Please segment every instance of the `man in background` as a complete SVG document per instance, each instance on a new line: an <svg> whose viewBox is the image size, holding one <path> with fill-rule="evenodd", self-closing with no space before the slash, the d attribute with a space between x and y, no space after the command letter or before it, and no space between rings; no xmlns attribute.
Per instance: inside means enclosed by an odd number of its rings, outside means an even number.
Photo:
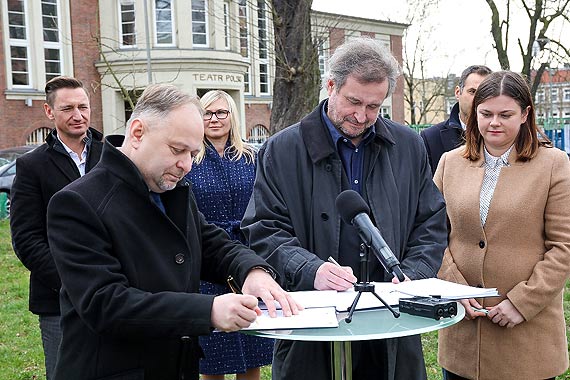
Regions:
<svg viewBox="0 0 570 380"><path fill-rule="evenodd" d="M472 65L465 69L462 73L458 84L455 88L455 95L457 102L453 107L447 120L421 131L420 134L424 142L427 151L432 173L435 173L438 163L443 153L454 149L464 144L464 132L472 104L475 92L482 80L492 72L488 67L480 65Z"/></svg>
<svg viewBox="0 0 570 380"><path fill-rule="evenodd" d="M48 202L55 193L93 168L99 160L102 148L102 134L94 129L90 128L90 104L88 92L80 81L74 78L61 76L51 79L45 86L46 100L44 107L46 116L53 121L55 127L47 137L45 143L31 152L20 157L16 162L16 174L11 191L11 211L10 224L14 251L23 264L30 270L30 284L29 311L38 315L44 351L47 380L51 379L61 338L60 323L59 291L61 284L52 256L47 236L46 217Z"/></svg>
<svg viewBox="0 0 570 380"><path fill-rule="evenodd" d="M343 222L334 205L337 197L342 191L350 189L359 193L371 208L371 217L401 265L401 269L408 279L435 277L440 266L446 241L446 213L442 196L434 185L424 146L419 135L409 128L378 116L382 103L394 90L400 72L397 61L381 43L369 38L358 38L339 46L329 60L329 73L324 82L329 98L323 101L304 119L271 137L259 151L254 190L242 223L242 227L251 247L274 267L281 276L281 285L289 290L347 290L357 279L366 280L366 273L360 273L359 249L360 241L356 228ZM424 380L426 376L420 336L351 343L354 380ZM327 342L296 342L277 340L274 352L273 378L283 380L308 378L322 380L331 379L330 348ZM370 281L398 281L384 271L378 260L372 259L369 266ZM327 261L329 256L333 256L342 268Z"/></svg>

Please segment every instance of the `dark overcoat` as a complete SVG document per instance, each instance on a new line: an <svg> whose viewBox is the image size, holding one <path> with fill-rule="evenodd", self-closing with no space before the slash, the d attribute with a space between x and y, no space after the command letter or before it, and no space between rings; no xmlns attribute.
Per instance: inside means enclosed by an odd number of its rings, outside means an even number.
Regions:
<svg viewBox="0 0 570 380"><path fill-rule="evenodd" d="M10 223L13 247L17 256L30 272L30 284L29 307L31 312L41 315L60 315L59 298L59 291L61 284L48 244L46 222L48 202L54 194L68 184L79 178L80 174L76 165L62 145L58 142L55 128L46 139L46 143L17 159L16 164L16 174L11 191L11 212ZM94 129L90 128L91 143L88 152L85 169L88 173L98 162L101 154L102 146L102 134Z"/></svg>
<svg viewBox="0 0 570 380"><path fill-rule="evenodd" d="M456 103L452 109L449 119L425 129L420 132L420 134L424 142L427 152L430 165L433 173L435 173L440 159L443 153L450 151L458 147L464 143L463 130L459 117L459 103Z"/></svg>
<svg viewBox="0 0 570 380"><path fill-rule="evenodd" d="M151 200L148 188L136 166L121 152L106 141L99 165L91 172L54 195L48 207L48 236L57 268L61 276L62 339L55 371L55 380L79 379L198 379L198 359L202 353L196 336L212 332L211 312L214 296L199 294L199 279L221 283L231 274L241 284L253 266L269 267L265 261L241 244L231 241L223 230L206 222L198 210L188 182L184 178L176 188L161 194L166 214Z"/></svg>
<svg viewBox="0 0 570 380"><path fill-rule="evenodd" d="M348 182L339 156L321 116L322 104L300 122L273 136L259 151L258 166L254 191L242 223L242 227L253 249L264 257L281 274L282 286L291 290L304 290L313 289L316 271L330 255L338 259L338 251L355 248L340 246L341 219L335 208L335 200ZM423 143L415 131L380 117L375 123L376 135L372 143L367 146L364 161L363 194L371 209L371 215L387 243L401 263L402 271L412 279L435 277L440 266L446 242L445 209L443 199L433 182ZM425 379L425 370L419 336L363 344L353 343L354 378L397 379ZM327 344L277 341L273 369L277 379L298 379L307 376L317 379L330 379ZM371 260L371 280L379 281L391 280L376 260Z"/></svg>

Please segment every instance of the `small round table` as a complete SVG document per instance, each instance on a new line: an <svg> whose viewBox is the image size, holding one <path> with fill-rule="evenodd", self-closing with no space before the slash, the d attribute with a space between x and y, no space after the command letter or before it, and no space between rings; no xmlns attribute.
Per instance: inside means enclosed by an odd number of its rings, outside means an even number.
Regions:
<svg viewBox="0 0 570 380"><path fill-rule="evenodd" d="M333 380L352 380L352 370L351 341L375 340L415 335L445 328L457 323L463 319L465 311L462 305L457 301L458 311L456 316L438 320L401 313L399 318L394 318L391 312L385 309L365 310L354 312L352 323L346 323L345 319L348 313L337 313L339 328L314 328L287 330L266 330L244 331L242 333L263 337L286 340L307 341L323 341L331 343L331 361Z"/></svg>

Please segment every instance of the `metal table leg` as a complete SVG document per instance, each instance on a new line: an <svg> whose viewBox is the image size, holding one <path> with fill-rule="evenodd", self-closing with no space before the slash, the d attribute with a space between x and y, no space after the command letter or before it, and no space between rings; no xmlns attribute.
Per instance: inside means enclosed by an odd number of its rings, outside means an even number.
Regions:
<svg viewBox="0 0 570 380"><path fill-rule="evenodd" d="M332 341L331 344L331 360L332 380L352 380L352 364L351 343L348 341Z"/></svg>

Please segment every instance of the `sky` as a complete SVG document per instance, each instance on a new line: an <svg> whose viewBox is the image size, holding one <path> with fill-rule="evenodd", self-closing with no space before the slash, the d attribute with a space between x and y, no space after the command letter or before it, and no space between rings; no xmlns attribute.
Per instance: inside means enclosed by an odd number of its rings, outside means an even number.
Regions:
<svg viewBox="0 0 570 380"><path fill-rule="evenodd" d="M432 10L431 14L420 23L416 23L408 28L410 37L417 35L419 29L433 26L433 30L429 34L423 31L423 35L430 35L425 46L428 52L427 76L446 76L449 72L459 75L463 69L472 64L484 64L495 70L500 69L490 31L490 24L491 12L485 0L439 0L437 8ZM407 23L408 8L406 0L313 0L313 9L328 12L360 17ZM521 14L521 10L515 9L516 19L521 21L512 24L511 36L525 36L529 33L525 15ZM509 53L512 71L520 71L522 67L522 61L515 45L511 39L510 45L514 48ZM408 38L403 41L409 48L413 47L414 38ZM498 0L497 5L505 2Z"/></svg>

